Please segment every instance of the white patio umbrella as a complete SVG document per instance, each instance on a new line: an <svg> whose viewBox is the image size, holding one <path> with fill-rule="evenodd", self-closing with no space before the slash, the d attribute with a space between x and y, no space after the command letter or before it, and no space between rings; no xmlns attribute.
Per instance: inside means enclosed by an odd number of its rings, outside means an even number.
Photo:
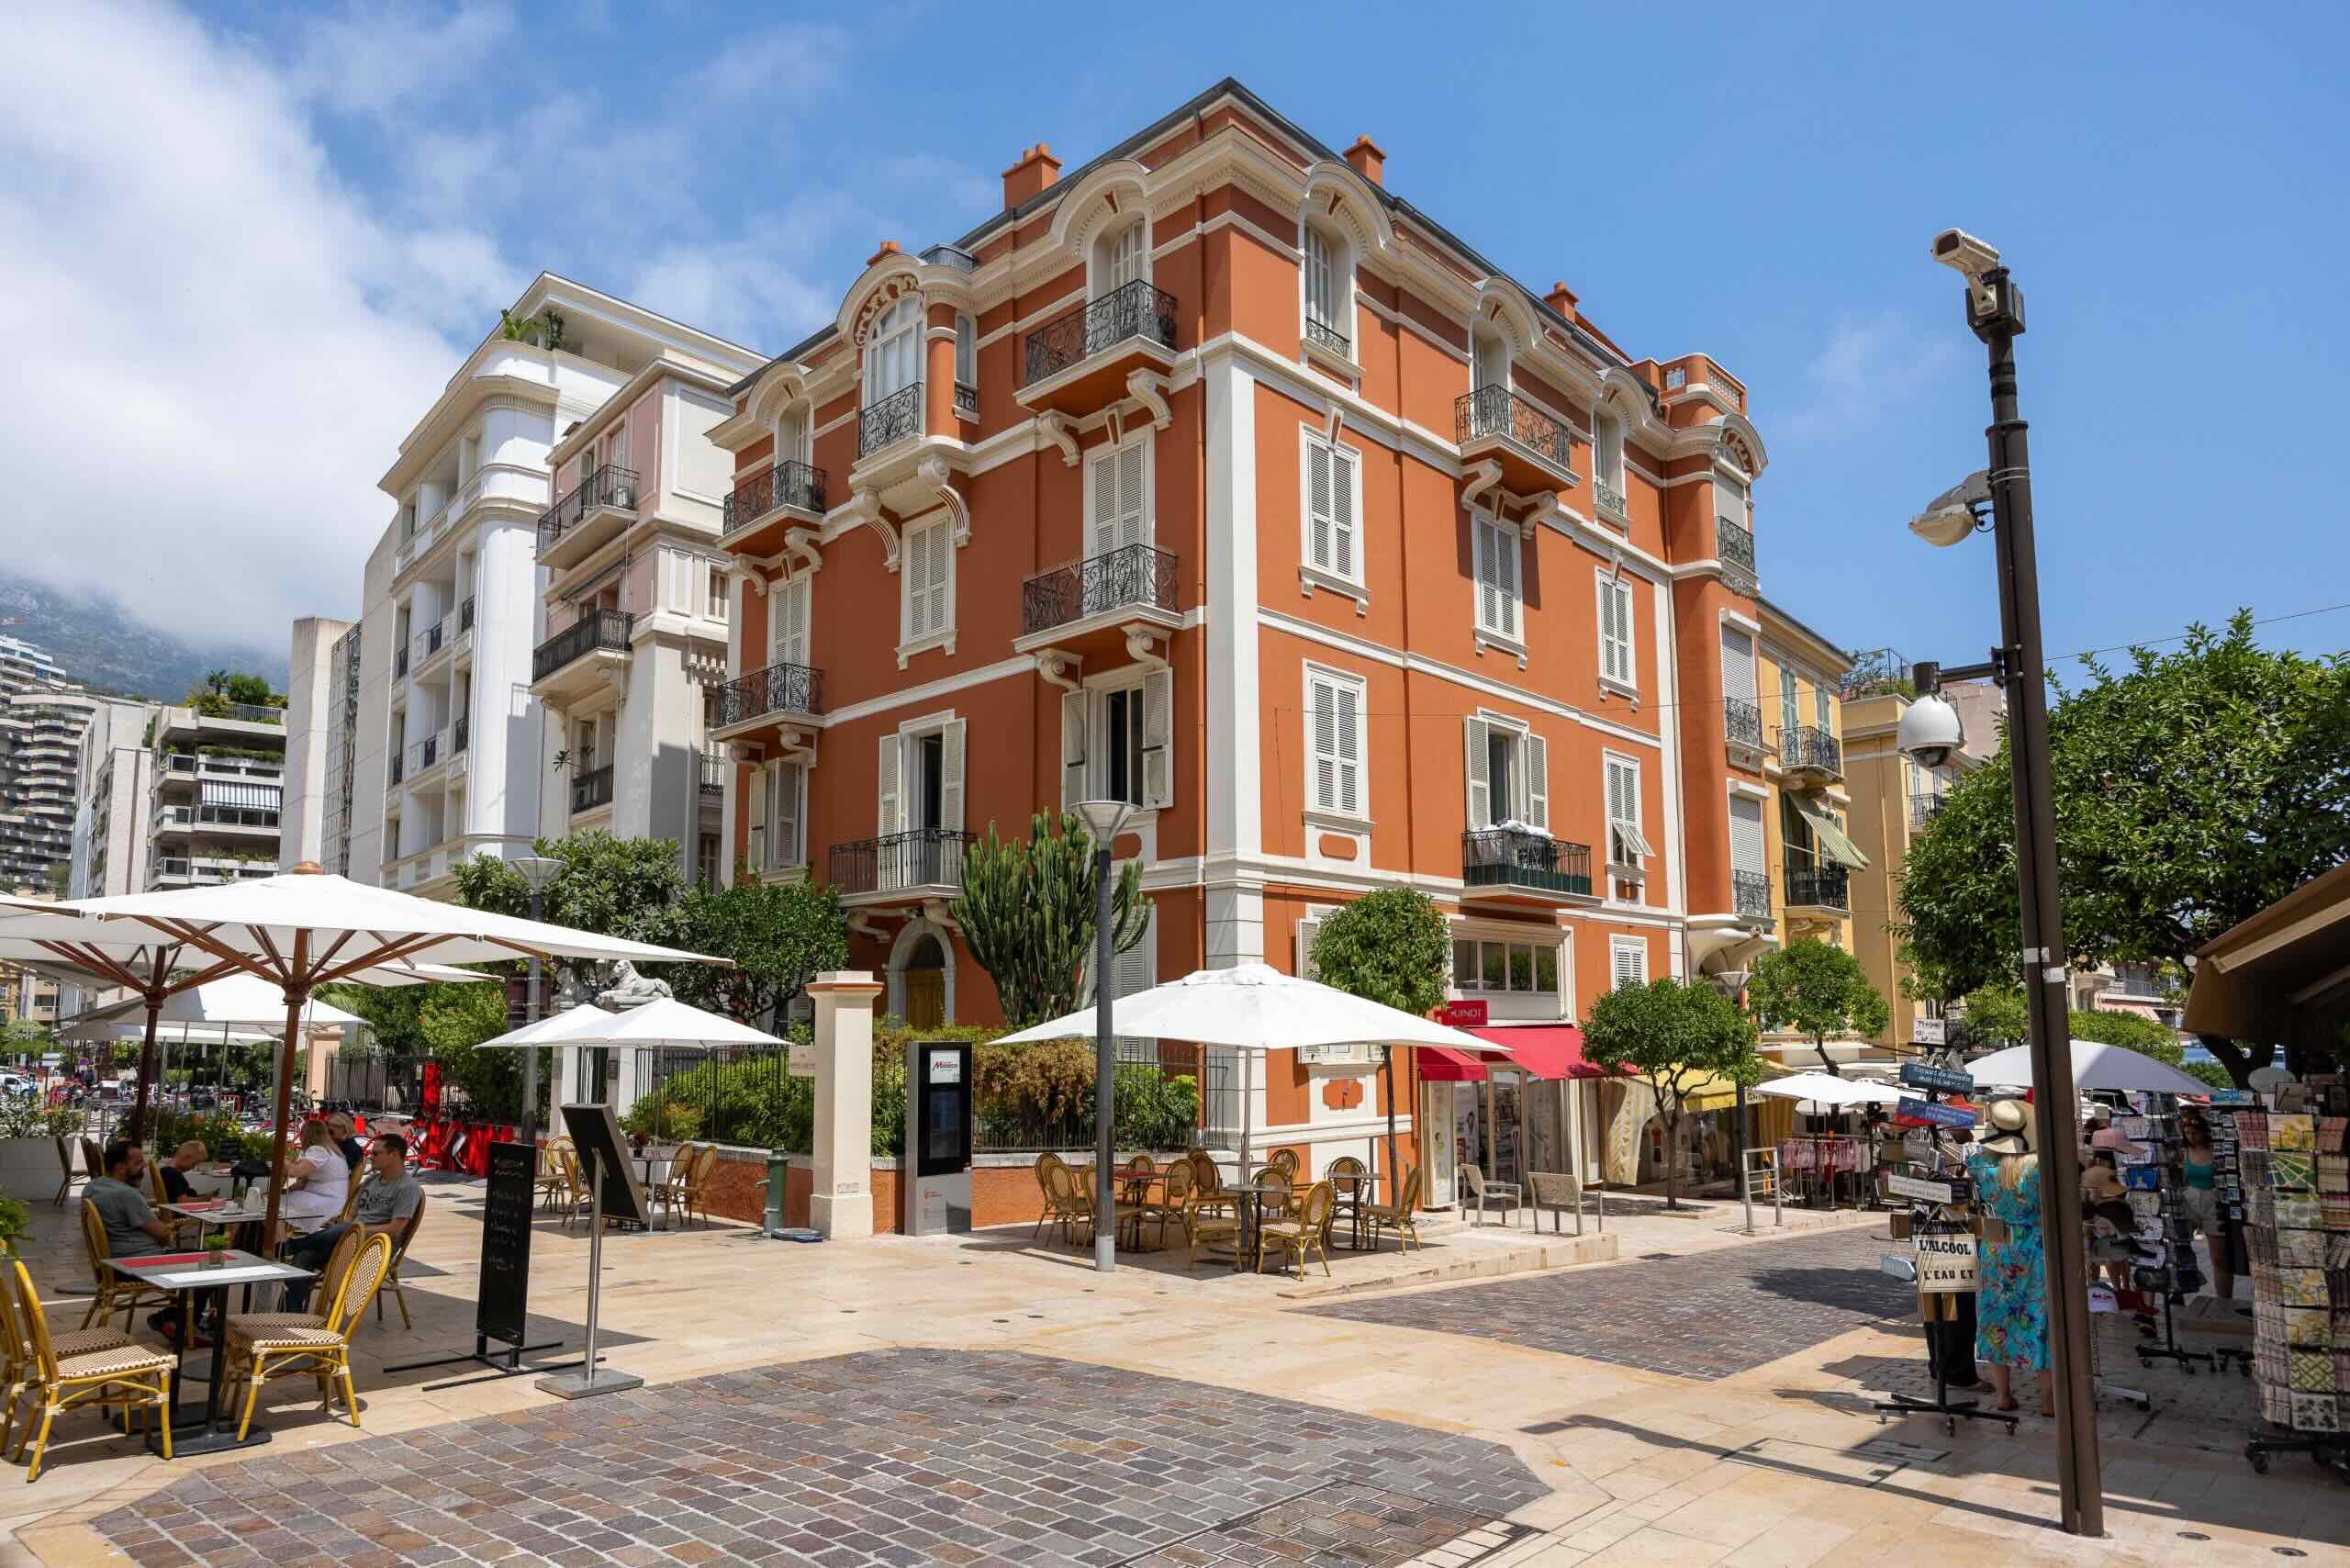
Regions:
<svg viewBox="0 0 2350 1568"><path fill-rule="evenodd" d="M714 1048L740 1045L778 1045L782 1040L725 1015L699 1009L670 998L661 998L616 1013L588 1003L575 1006L480 1044L476 1048L563 1045L598 1047Z"/></svg>
<svg viewBox="0 0 2350 1568"><path fill-rule="evenodd" d="M1112 1035L1239 1047L1243 1054L1241 1163L1245 1171L1250 1154L1249 1060L1270 1048L1330 1045L1438 1046L1470 1053L1510 1054L1507 1047L1258 963L1201 971L1112 1002ZM1094 1037L1096 1014L1091 1006L1004 1037L1002 1044Z"/></svg>
<svg viewBox="0 0 2350 1568"><path fill-rule="evenodd" d="M247 1040L274 1036L282 1025L285 1005L279 988L251 974L235 974L171 995L161 1008L156 1022L167 1031L175 1029L182 1038L200 1033L203 1038L218 1038L223 1027L235 1031L230 1037ZM139 1028L147 1011L142 998L134 997L75 1014L58 1027L59 1037L76 1039L115 1038L120 1030ZM305 1026L362 1025L364 1018L314 997L304 1009Z"/></svg>
<svg viewBox="0 0 2350 1568"><path fill-rule="evenodd" d="M1756 1084L1753 1092L1822 1105L1841 1105L1863 1103L1864 1099L1857 1083L1824 1073L1805 1071Z"/></svg>
<svg viewBox="0 0 2350 1568"><path fill-rule="evenodd" d="M267 1224L274 1235L283 1190L291 1067L301 1036L301 1015L315 987L393 963L453 964L555 957L599 960L724 962L703 956L424 899L352 882L307 864L293 872L218 885L33 906L54 919L75 913L90 922L83 946L133 940L172 946L217 962L206 980L241 970L278 985L286 1013L274 1115L275 1130ZM20 910L0 909L0 938L18 935L17 924L42 918ZM58 956L72 960L75 945L70 931Z"/></svg>
<svg viewBox="0 0 2350 1568"><path fill-rule="evenodd" d="M1868 1081L1849 1081L1853 1092L1853 1103L1894 1104L1904 1099L1923 1097L1919 1091L1901 1085Z"/></svg>
<svg viewBox="0 0 2350 1568"><path fill-rule="evenodd" d="M2080 1091L2138 1092L2196 1094L2207 1093L2210 1086L2146 1055L2117 1046L2073 1038L2069 1046L2076 1087ZM2020 1046L1995 1052L1967 1065L1976 1085L1983 1087L2030 1087L2032 1082L2030 1047Z"/></svg>

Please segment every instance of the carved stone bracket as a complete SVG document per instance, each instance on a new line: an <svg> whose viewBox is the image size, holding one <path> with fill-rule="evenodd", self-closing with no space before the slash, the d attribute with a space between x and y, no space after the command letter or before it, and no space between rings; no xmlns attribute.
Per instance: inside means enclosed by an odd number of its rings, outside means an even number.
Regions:
<svg viewBox="0 0 2350 1568"><path fill-rule="evenodd" d="M1136 370L1129 374L1126 384L1129 395L1141 403L1151 412L1155 429L1164 431L1171 425L1172 412L1168 398L1168 382L1164 376L1148 370Z"/></svg>
<svg viewBox="0 0 2350 1568"><path fill-rule="evenodd" d="M1139 663L1153 668L1166 668L1168 665L1167 652L1170 640L1166 633L1143 626L1130 626L1125 630L1125 640L1129 655Z"/></svg>
<svg viewBox="0 0 2350 1568"><path fill-rule="evenodd" d="M762 598L767 597L770 586L765 575L751 563L738 559L730 568L730 575L749 586L755 594Z"/></svg>
<svg viewBox="0 0 2350 1568"><path fill-rule="evenodd" d="M901 541L898 532L885 515L878 491L861 487L854 492L850 500L841 510L847 521L871 527L883 540L885 547L885 568L891 573L898 572L901 563Z"/></svg>
<svg viewBox="0 0 2350 1568"><path fill-rule="evenodd" d="M805 571L811 573L821 570L823 563L820 549L820 535L814 528L798 527L788 531L785 537L786 554L800 562Z"/></svg>
<svg viewBox="0 0 2350 1568"><path fill-rule="evenodd" d="M1498 461L1488 459L1470 465L1463 472L1461 485L1461 505L1473 510L1478 500L1486 491L1498 486L1502 476L1502 468Z"/></svg>
<svg viewBox="0 0 2350 1568"><path fill-rule="evenodd" d="M1077 467L1080 461L1080 451L1075 432L1066 416L1057 410L1046 410L1035 415L1038 431L1060 449L1067 466Z"/></svg>
<svg viewBox="0 0 2350 1568"><path fill-rule="evenodd" d="M971 529L970 515L967 500L954 486L952 473L944 457L932 456L923 459L917 469L919 479L935 488L942 504L952 513L954 520L953 542L958 548L969 543Z"/></svg>
<svg viewBox="0 0 2350 1568"><path fill-rule="evenodd" d="M1075 693L1082 689L1080 679L1083 661L1075 655L1057 650L1046 650L1037 655L1039 675L1047 684Z"/></svg>

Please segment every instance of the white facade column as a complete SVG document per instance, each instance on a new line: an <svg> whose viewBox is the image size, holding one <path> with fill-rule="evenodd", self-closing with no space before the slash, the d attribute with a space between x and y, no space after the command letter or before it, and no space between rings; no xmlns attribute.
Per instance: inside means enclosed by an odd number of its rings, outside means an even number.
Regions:
<svg viewBox="0 0 2350 1568"><path fill-rule="evenodd" d="M868 971L833 971L821 974L807 988L814 1002L815 1090L811 1226L828 1238L857 1238L874 1234L871 1170L873 1009L882 988Z"/></svg>
<svg viewBox="0 0 2350 1568"><path fill-rule="evenodd" d="M1261 855L1261 710L1259 676L1258 486L1256 465L1256 382L1237 356L1226 352L1203 369L1206 447L1205 525L1206 586L1206 821L1203 956L1211 969L1263 960L1265 944L1260 878L1244 868Z"/></svg>

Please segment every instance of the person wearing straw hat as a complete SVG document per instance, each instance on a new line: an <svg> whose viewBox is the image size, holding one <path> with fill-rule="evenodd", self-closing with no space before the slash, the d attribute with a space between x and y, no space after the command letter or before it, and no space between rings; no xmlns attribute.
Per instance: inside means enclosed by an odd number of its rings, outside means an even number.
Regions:
<svg viewBox="0 0 2350 1568"><path fill-rule="evenodd" d="M2020 1099L2000 1099L1989 1106L1990 1133L1968 1164L1976 1199L1986 1215L2004 1230L1998 1241L1986 1237L1978 1245L1977 1356L1989 1363L1999 1411L2017 1410L2012 1380L2018 1368L2038 1375L2042 1415L2053 1416L2043 1246L2040 1207L2040 1168L2029 1104Z"/></svg>

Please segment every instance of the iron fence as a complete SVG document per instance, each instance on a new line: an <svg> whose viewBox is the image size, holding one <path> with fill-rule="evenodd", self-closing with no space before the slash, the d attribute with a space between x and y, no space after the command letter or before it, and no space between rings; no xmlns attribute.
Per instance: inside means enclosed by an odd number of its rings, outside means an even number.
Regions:
<svg viewBox="0 0 2350 1568"><path fill-rule="evenodd" d="M1351 356L1351 338L1335 327L1315 317L1309 315L1306 320L1306 336L1309 342L1316 343L1343 356Z"/></svg>
<svg viewBox="0 0 2350 1568"><path fill-rule="evenodd" d="M1731 877L1733 913L1740 918L1765 921L1771 919L1772 901L1767 875L1762 872L1732 870Z"/></svg>
<svg viewBox="0 0 2350 1568"><path fill-rule="evenodd" d="M614 764L607 763L600 767L575 775L571 788L571 810L574 814L609 804L614 797Z"/></svg>
<svg viewBox="0 0 2350 1568"><path fill-rule="evenodd" d="M1571 438L1567 425L1536 408L1505 386L1490 385L1461 396L1456 402L1456 442L1461 445L1484 437L1505 437L1563 469L1571 468Z"/></svg>
<svg viewBox="0 0 2350 1568"><path fill-rule="evenodd" d="M1051 376L1129 339L1141 338L1171 351L1176 347L1177 326L1173 296L1138 278L1035 329L1024 341L1022 383L1024 386Z"/></svg>
<svg viewBox="0 0 2350 1568"><path fill-rule="evenodd" d="M1781 766L1788 770L1807 769L1836 777L1842 775L1841 743L1832 734L1815 726L1798 726L1781 730Z"/></svg>
<svg viewBox="0 0 2350 1568"><path fill-rule="evenodd" d="M627 651L634 620L631 612L610 610L594 610L583 612L574 623L540 644L533 653L532 680L541 680L593 650Z"/></svg>
<svg viewBox="0 0 2350 1568"><path fill-rule="evenodd" d="M738 485L723 502L722 529L730 532L780 507L789 506L818 514L825 510L827 475L824 470L796 460L777 465Z"/></svg>
<svg viewBox="0 0 2350 1568"><path fill-rule="evenodd" d="M1791 906L1849 910L1849 874L1845 868L1832 864L1812 867L1789 867L1786 871L1787 902Z"/></svg>
<svg viewBox="0 0 2350 1568"><path fill-rule="evenodd" d="M538 548L543 554L572 529L600 510L633 511L637 505L638 476L634 470L608 464L599 468L542 515L538 522Z"/></svg>
<svg viewBox="0 0 2350 1568"><path fill-rule="evenodd" d="M859 457L869 455L904 439L920 434L923 427L923 385L918 381L864 408L859 416Z"/></svg>
<svg viewBox="0 0 2350 1568"><path fill-rule="evenodd" d="M1739 568L1751 577L1756 572L1755 544L1752 531L1747 526L1728 517L1717 517L1717 557L1727 566Z"/></svg>
<svg viewBox="0 0 2350 1568"><path fill-rule="evenodd" d="M815 713L822 708L822 670L791 663L778 663L727 681L718 689L719 700L716 725L722 728L773 712Z"/></svg>
<svg viewBox="0 0 2350 1568"><path fill-rule="evenodd" d="M1237 1127L1212 1126L1211 1114L1226 1106L1237 1118L1237 1092L1234 1052L1125 1037L1114 1041L1113 1141L1119 1149L1171 1149L1232 1141ZM987 1154L1072 1153L1094 1149L1097 1123L1091 1093L1059 1114L1051 1114L1030 1100L979 1097L974 1103L975 1151Z"/></svg>
<svg viewBox="0 0 2350 1568"><path fill-rule="evenodd" d="M1023 633L1040 632L1113 609L1139 605L1171 610L1176 608L1177 569L1174 554L1146 544L1137 543L1027 578L1023 588Z"/></svg>

